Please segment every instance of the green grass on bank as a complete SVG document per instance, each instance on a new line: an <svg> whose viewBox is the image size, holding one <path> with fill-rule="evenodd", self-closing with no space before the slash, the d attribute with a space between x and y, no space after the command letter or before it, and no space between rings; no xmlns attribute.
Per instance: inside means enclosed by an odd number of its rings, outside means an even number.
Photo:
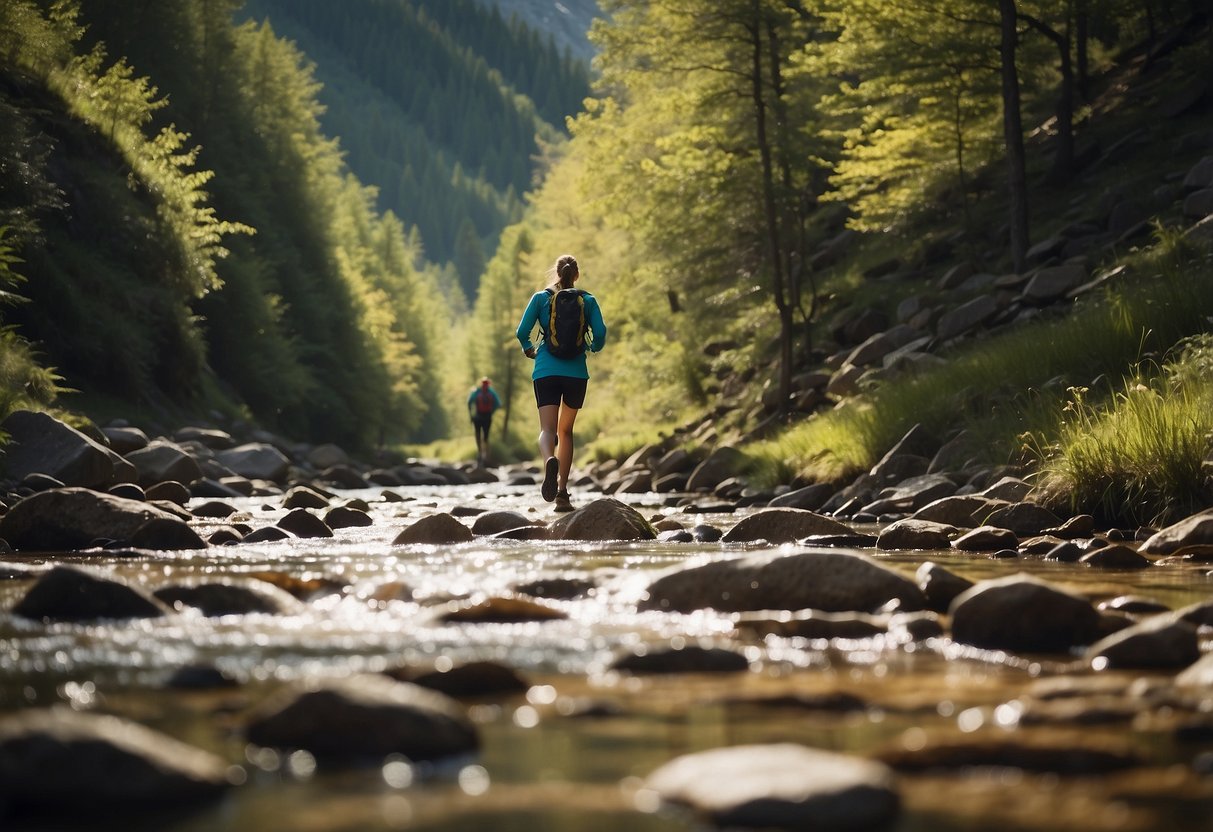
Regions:
<svg viewBox="0 0 1213 832"><path fill-rule="evenodd" d="M1212 495L1202 466L1213 441L1213 337L1206 333L1187 340L1177 351L1178 356L1155 373L1138 372L1103 406L1090 403L1087 390L1073 389L1054 442L1041 449L1040 486L1050 500L1092 512L1109 521L1150 525L1173 521L1208 505Z"/></svg>
<svg viewBox="0 0 1213 832"><path fill-rule="evenodd" d="M1075 410L1068 389L1113 390L1103 379L1130 376L1141 362L1166 354L1180 339L1209 329L1213 306L1213 257L1207 247L1196 247L1180 235L1159 229L1155 245L1124 260L1125 271L1109 283L1109 289L1084 299L1066 317L1043 320L972 342L951 352L945 365L892 379L841 408L802 422L775 439L751 446L758 478L769 483L798 478L841 483L867 469L916 423L944 440L964 429L973 460L990 464L1050 460L1075 443L1064 440ZM1084 503L1101 490L1095 466L1069 464L1072 475L1054 480L1057 495L1068 490ZM1136 514L1163 513L1168 502L1182 503L1183 498L1169 491L1137 500ZM1156 440L1157 453L1173 455L1172 466L1185 467L1192 448ZM1090 440L1109 446L1123 441L1113 431ZM1104 412L1105 400L1085 400L1082 406ZM1158 389L1161 398L1176 396L1172 386ZM1143 421L1141 431L1150 431L1149 420ZM1114 449L1108 446L1101 453L1109 457Z"/></svg>

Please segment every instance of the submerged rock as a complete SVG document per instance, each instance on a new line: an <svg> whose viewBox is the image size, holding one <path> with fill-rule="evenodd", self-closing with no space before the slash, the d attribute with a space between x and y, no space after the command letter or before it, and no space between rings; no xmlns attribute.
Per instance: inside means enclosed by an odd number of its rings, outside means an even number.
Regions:
<svg viewBox="0 0 1213 832"><path fill-rule="evenodd" d="M870 760L787 743L726 747L685 755L661 766L646 778L645 787L666 802L685 806L720 827L770 827L812 829L821 832L858 832L887 828L900 814L900 799L888 767Z"/></svg>
<svg viewBox="0 0 1213 832"><path fill-rule="evenodd" d="M530 687L529 683L510 667L491 661L474 661L443 671L435 670L417 675L412 679L400 679L452 697L474 697L525 693Z"/></svg>

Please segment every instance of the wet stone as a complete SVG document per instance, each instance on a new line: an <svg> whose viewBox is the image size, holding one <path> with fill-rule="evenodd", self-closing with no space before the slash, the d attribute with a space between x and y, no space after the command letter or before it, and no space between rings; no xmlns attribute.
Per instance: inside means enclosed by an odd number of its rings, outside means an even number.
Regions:
<svg viewBox="0 0 1213 832"><path fill-rule="evenodd" d="M749 662L744 655L733 650L717 647L694 645L649 647L643 652L636 652L617 657L610 665L611 670L640 674L717 673L744 672L749 669Z"/></svg>
<svg viewBox="0 0 1213 832"><path fill-rule="evenodd" d="M414 544L449 544L469 542L475 537L469 528L449 514L434 514L420 519L399 533L393 541L393 545Z"/></svg>
<svg viewBox="0 0 1213 832"><path fill-rule="evenodd" d="M514 623L536 621L563 620L568 617L567 613L557 609L525 599L515 598L493 597L469 606L455 608L439 616L439 620L448 623Z"/></svg>
<svg viewBox="0 0 1213 832"><path fill-rule="evenodd" d="M500 663L489 661L476 661L452 667L443 671L435 670L419 674L410 679L400 679L455 698L518 694L527 692L530 686L515 670Z"/></svg>
<svg viewBox="0 0 1213 832"><path fill-rule="evenodd" d="M587 596L596 589L597 583L591 579L554 576L553 577L517 584L513 587L514 591L534 597L558 600L571 600Z"/></svg>
<svg viewBox="0 0 1213 832"><path fill-rule="evenodd" d="M479 514L473 523L471 528L473 535L493 535L505 531L535 525L535 521L516 511L488 511Z"/></svg>
<svg viewBox="0 0 1213 832"><path fill-rule="evenodd" d="M295 537L291 533L282 528L270 526L255 530L244 536L242 543L250 543L275 542Z"/></svg>
<svg viewBox="0 0 1213 832"><path fill-rule="evenodd" d="M829 613L812 610L808 610L777 617L763 616L759 614L741 614L735 622L735 629L744 635L761 639L767 636L814 639L866 639L884 635L887 630L887 622L874 616L851 613Z"/></svg>
<svg viewBox="0 0 1213 832"><path fill-rule="evenodd" d="M236 508L230 504L222 501L215 500L211 500L198 505L192 508L191 512L194 516L202 518L225 518L237 512Z"/></svg>
<svg viewBox="0 0 1213 832"><path fill-rule="evenodd" d="M322 519L313 514L309 510L300 508L291 511L277 522L277 526L300 538L326 538L333 537L333 531Z"/></svg>
<svg viewBox="0 0 1213 832"><path fill-rule="evenodd" d="M1143 569L1151 567L1151 561L1129 546L1118 544L1100 548L1084 555L1078 561L1090 567L1109 569Z"/></svg>
<svg viewBox="0 0 1213 832"><path fill-rule="evenodd" d="M141 549L173 551L207 549L207 543L198 535L196 531L178 518L152 518L139 526L132 535L129 542L134 548Z"/></svg>
<svg viewBox="0 0 1213 832"><path fill-rule="evenodd" d="M784 543L796 541L814 535L827 535L852 534L853 530L849 526L815 512L799 509L782 508L761 510L740 521L727 531L721 540L726 543L765 540L771 543Z"/></svg>
<svg viewBox="0 0 1213 832"><path fill-rule="evenodd" d="M162 500L171 502L184 506L192 496L220 496L212 495L193 494L189 488L179 482L171 481L158 483L146 489L144 497L148 500Z"/></svg>
<svg viewBox="0 0 1213 832"><path fill-rule="evenodd" d="M1062 591L1039 580L1022 575L980 582L957 597L951 605L952 637L959 642L985 648L1036 652L1060 652L1095 641L1099 625L1099 614L1086 600Z"/></svg>
<svg viewBox="0 0 1213 832"><path fill-rule="evenodd" d="M347 506L338 506L328 511L324 517L324 522L333 530L346 528L365 527L373 525L373 520L367 511Z"/></svg>
<svg viewBox="0 0 1213 832"><path fill-rule="evenodd" d="M1149 614L1167 612L1170 608L1166 605L1154 599L1131 595L1122 595L1101 602L1097 605L1100 610L1108 610L1134 614Z"/></svg>
<svg viewBox="0 0 1213 832"><path fill-rule="evenodd" d="M230 578L216 581L186 585L174 585L160 588L153 593L157 599L171 607L194 607L208 617L257 613L280 615L299 611L299 601L282 589L261 581Z"/></svg>
<svg viewBox="0 0 1213 832"><path fill-rule="evenodd" d="M890 770L874 761L788 743L724 747L678 757L649 774L643 785L665 802L686 807L719 827L770 827L812 829L821 832L862 832L887 828L900 814L900 800Z"/></svg>
<svg viewBox="0 0 1213 832"><path fill-rule="evenodd" d="M951 544L953 548L961 551L982 552L992 552L1003 549L1016 549L1018 545L1018 538L1013 532L1009 530L987 525L976 528L953 540Z"/></svg>
<svg viewBox="0 0 1213 832"><path fill-rule="evenodd" d="M1091 645L1086 655L1095 669L1181 669L1193 664L1201 657L1196 627L1172 612L1156 617L1126 628Z"/></svg>
<svg viewBox="0 0 1213 832"><path fill-rule="evenodd" d="M251 716L245 732L250 742L269 747L305 749L321 759L342 761L379 760L391 754L400 754L414 761L433 760L474 751L480 746L477 732L459 704L447 696L413 684L397 682L384 676L363 675L323 682L307 688L286 689L260 705Z"/></svg>
<svg viewBox="0 0 1213 832"><path fill-rule="evenodd" d="M36 620L79 622L107 619L159 618L168 611L161 603L139 588L111 578L97 571L80 567L60 565L39 578L12 610L15 615Z"/></svg>
<svg viewBox="0 0 1213 832"><path fill-rule="evenodd" d="M946 612L953 600L961 593L973 586L973 582L956 574L933 562L927 561L920 565L916 573L916 580L926 599L929 608L939 612Z"/></svg>
<svg viewBox="0 0 1213 832"><path fill-rule="evenodd" d="M288 509L305 508L318 509L327 508L330 500L323 494L314 489L307 486L296 486L289 489L284 497L283 506Z"/></svg>
<svg viewBox="0 0 1213 832"><path fill-rule="evenodd" d="M74 711L68 708L25 710L0 719L0 804L59 817L73 816L96 821L99 806L128 811L133 807L171 807L217 798L229 787L227 763L219 757L128 720Z"/></svg>

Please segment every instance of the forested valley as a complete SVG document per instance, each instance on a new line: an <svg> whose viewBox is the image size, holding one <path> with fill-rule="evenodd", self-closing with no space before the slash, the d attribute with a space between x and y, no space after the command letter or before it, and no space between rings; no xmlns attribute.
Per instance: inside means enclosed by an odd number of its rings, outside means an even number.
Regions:
<svg viewBox="0 0 1213 832"><path fill-rule="evenodd" d="M611 325L611 346L592 362L591 398L578 427L601 453L621 456L659 437L754 444L769 480L840 479L867 468L914 423L946 435L964 427L970 453L994 461L1054 455L1073 392L1104 381L1084 405L1115 404L1126 376L1148 385L1183 352L1212 309L1196 288L1210 264L1194 236L1185 173L1209 153L1212 44L1206 2L804 2L800 0L602 0L590 37L598 53L592 66L490 5L432 0L135 2L0 0L0 143L5 300L4 407L57 404L97 417L124 413L163 418L213 411L246 417L291 435L367 448L454 438L445 451L467 454L462 400L474 378L491 375L507 404L503 454L530 456L529 369L512 335L521 310L558 254L574 252ZM1141 293L1145 278L1104 283L1109 274L1163 276L1177 305ZM1042 270L1068 268L1071 282L1055 295L1028 288ZM1067 346L1053 324L1080 309ZM883 334L883 351L860 358L855 348ZM1087 283L1100 284L1099 299L1075 300ZM961 327L955 311L983 312Z"/></svg>
<svg viewBox="0 0 1213 832"><path fill-rule="evenodd" d="M448 430L439 377L451 323L466 312L486 256L504 224L518 219L539 142L558 142L564 112L574 113L588 90L588 67L559 52L552 41L473 2L340 4L208 2L6 2L0 4L0 75L3 265L7 288L5 407L51 403L58 389L81 392L58 399L64 407L168 422L211 410L246 416L291 436L338 441L356 449L440 437ZM281 26L328 60L322 83L312 58L274 28Z"/></svg>

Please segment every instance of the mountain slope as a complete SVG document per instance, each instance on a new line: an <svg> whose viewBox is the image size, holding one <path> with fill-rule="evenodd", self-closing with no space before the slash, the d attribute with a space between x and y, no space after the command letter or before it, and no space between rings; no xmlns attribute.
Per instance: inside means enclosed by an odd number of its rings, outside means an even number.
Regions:
<svg viewBox="0 0 1213 832"><path fill-rule="evenodd" d="M507 22L496 10L467 0L365 0L337 5L319 0L251 0L240 14L256 20L269 20L276 33L292 40L316 63L325 132L339 137L351 170L363 181L378 188L378 205L419 230L427 260L455 263L465 295L474 296L485 251L492 251L501 228L520 217L520 195L530 187L539 138L556 140L565 116L575 113L589 90L588 65L557 48L554 41L518 22Z"/></svg>

